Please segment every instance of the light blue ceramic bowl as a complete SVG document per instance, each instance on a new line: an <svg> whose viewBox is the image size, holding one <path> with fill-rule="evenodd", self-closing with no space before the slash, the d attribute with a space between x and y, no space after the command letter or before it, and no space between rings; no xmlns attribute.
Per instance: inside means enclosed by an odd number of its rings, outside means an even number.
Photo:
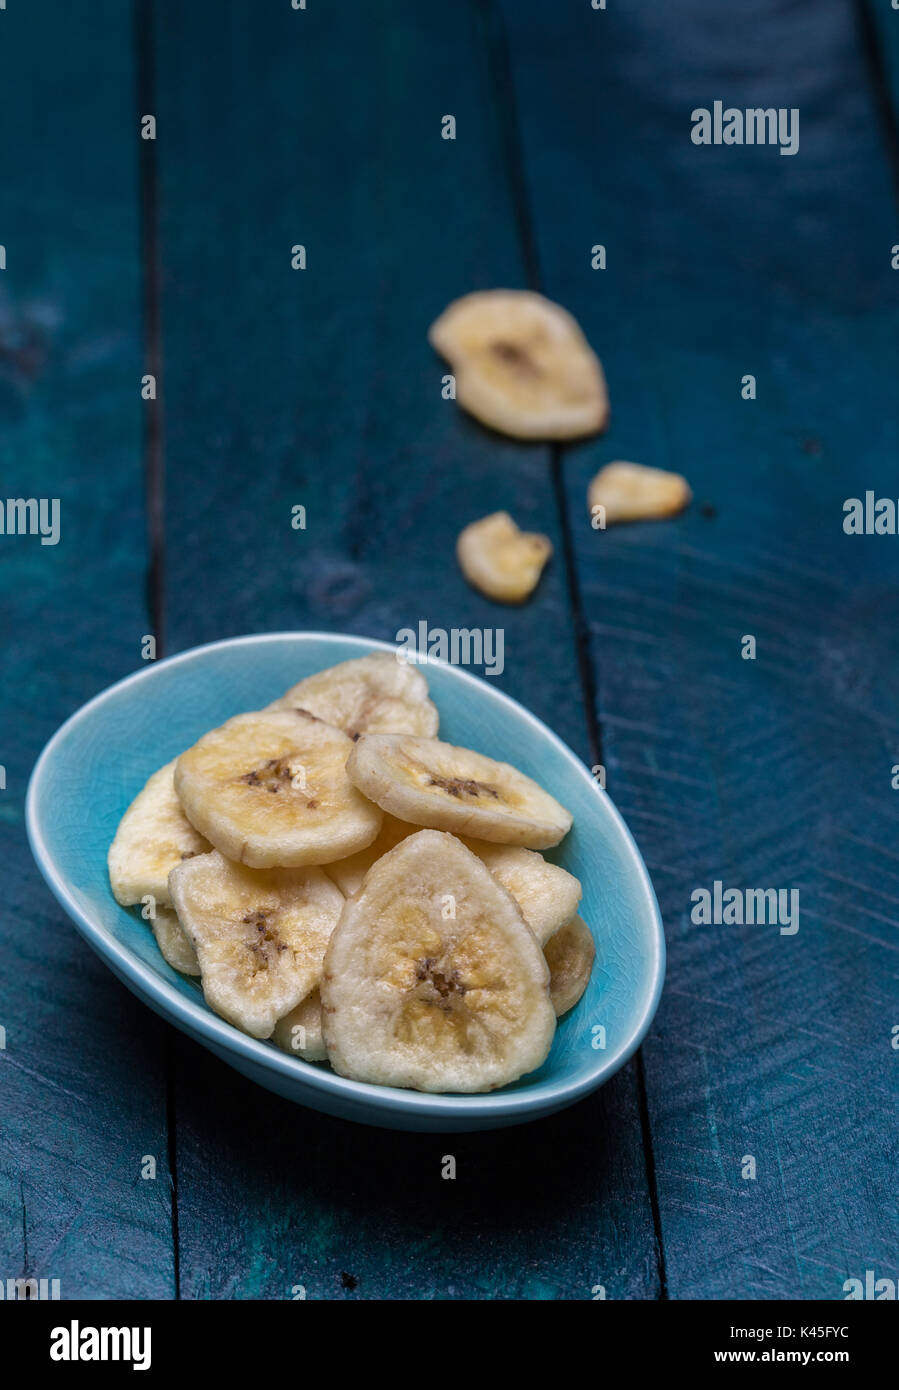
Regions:
<svg viewBox="0 0 899 1390"><path fill-rule="evenodd" d="M581 879L584 892L580 912L594 932L598 952L590 986L579 1004L561 1021L550 1056L538 1071L501 1091L482 1095L432 1095L359 1083L335 1075L326 1065L307 1064L237 1030L207 1008L198 982L180 976L165 963L140 916L116 904L107 881L106 854L122 813L152 772L232 715L264 706L301 678L340 661L391 647L371 640L317 633L282 633L233 639L201 647L147 667L96 696L61 727L38 758L27 794L27 827L32 850L45 880L78 929L117 977L152 1009L248 1077L288 1099L346 1119L401 1130L460 1131L508 1125L545 1116L585 1096L618 1070L640 1045L657 1007L664 971L664 939L656 899L643 861L623 820L580 760L541 722L490 684L450 665L430 664L424 669L441 718L440 737L514 764L550 790L574 815L574 828L551 857Z"/></svg>

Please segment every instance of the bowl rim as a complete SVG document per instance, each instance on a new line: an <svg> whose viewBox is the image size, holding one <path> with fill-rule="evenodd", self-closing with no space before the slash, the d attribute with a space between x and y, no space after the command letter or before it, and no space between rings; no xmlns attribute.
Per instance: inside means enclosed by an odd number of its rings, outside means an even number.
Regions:
<svg viewBox="0 0 899 1390"><path fill-rule="evenodd" d="M651 982L637 1024L619 1046L603 1056L599 1066L567 1082L548 1079L518 1091L463 1094L426 1093L356 1081L289 1056L264 1041L249 1037L214 1013L204 1001L187 998L80 908L54 861L43 834L40 806L42 785L59 744L112 695L151 676L157 670L186 663L214 650L276 642L315 642L339 648L353 645L396 653L395 643L353 634L310 631L280 632L241 635L188 648L123 677L80 706L53 734L37 758L29 780L25 804L26 833L34 859L49 888L81 934L106 963L114 962L114 973L157 1007L164 1018L175 1015L187 1033L200 1036L212 1048L237 1053L243 1060L324 1095L342 1097L356 1109L368 1107L387 1113L449 1118L513 1116L561 1108L590 1093L627 1063L642 1043L658 1007L665 973L666 951L662 919L649 873L629 828L606 791L597 785L583 762L553 730L518 701L455 664L429 657L426 664L447 668L453 677L475 688L481 696L514 708L580 776L587 776L608 807L645 896L651 925L648 955Z"/></svg>

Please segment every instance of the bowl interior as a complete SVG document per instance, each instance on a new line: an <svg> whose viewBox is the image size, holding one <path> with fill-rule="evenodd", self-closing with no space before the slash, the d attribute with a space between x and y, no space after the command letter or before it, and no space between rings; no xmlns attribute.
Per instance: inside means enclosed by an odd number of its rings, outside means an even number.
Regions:
<svg viewBox="0 0 899 1390"><path fill-rule="evenodd" d="M29 793L29 835L42 872L79 927L117 973L159 1011L219 1052L232 1051L254 1070L271 1066L280 1074L276 1090L289 1094L295 1077L298 1098L316 1104L314 1092L345 1091L355 1103L446 1113L460 1107L473 1116L573 1099L618 1068L638 1044L652 1016L660 989L664 951L658 911L646 870L623 821L587 769L544 725L489 684L455 667L431 663L423 668L441 717L440 737L514 764L543 785L574 814L574 827L561 846L547 855L576 875L584 886L580 912L595 934L597 957L591 983L582 1001L560 1023L552 1050L542 1068L501 1091L481 1096L428 1096L353 1083L241 1034L206 1008L199 983L176 974L164 961L136 909L121 908L110 894L105 857L121 815L149 776L208 730L236 713L261 707L303 677L338 662L386 646L369 640L320 634L275 634L220 642L148 667L92 700L56 734L37 764Z"/></svg>

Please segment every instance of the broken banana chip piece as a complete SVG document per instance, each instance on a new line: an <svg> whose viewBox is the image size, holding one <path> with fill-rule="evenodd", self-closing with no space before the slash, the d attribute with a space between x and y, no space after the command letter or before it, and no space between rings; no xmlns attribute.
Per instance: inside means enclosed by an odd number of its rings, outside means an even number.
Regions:
<svg viewBox="0 0 899 1390"><path fill-rule="evenodd" d="M391 815L417 825L440 829L497 843L524 845L535 850L557 845L571 827L572 815L531 779L513 767L469 750L431 739L399 735L363 735L355 745L347 763L347 773L357 788Z"/></svg>
<svg viewBox="0 0 899 1390"><path fill-rule="evenodd" d="M501 290L472 293L452 303L429 328L429 342L451 364L456 382L456 394L459 404L482 423L508 435L523 439L571 439L598 432L605 427L609 412L608 393L602 367L575 319L562 307L531 291Z"/></svg>
<svg viewBox="0 0 899 1390"><path fill-rule="evenodd" d="M507 511L500 511L468 525L457 539L457 559L465 577L472 586L490 598L500 602L515 603L523 602L535 589L543 569L552 554L552 544L546 535L522 532Z"/></svg>
<svg viewBox="0 0 899 1390"><path fill-rule="evenodd" d="M605 525L623 522L666 518L679 514L689 503L693 494L686 480L682 475L635 463L618 461L604 466L590 483L588 490L588 505L592 518L600 520L597 529L603 529Z"/></svg>
<svg viewBox="0 0 899 1390"><path fill-rule="evenodd" d="M346 734L301 709L264 711L236 716L204 736L177 761L174 784L189 820L224 856L256 868L320 865L344 857L372 843L380 828L382 812L355 789L344 770L353 742Z"/></svg>
<svg viewBox="0 0 899 1390"><path fill-rule="evenodd" d="M174 787L175 759L151 776L123 816L108 854L108 870L113 894L119 903L126 906L140 903L145 896L152 896L158 906L169 906L168 879L170 870L183 860L211 849L208 841L196 831L185 815Z"/></svg>
<svg viewBox="0 0 899 1390"><path fill-rule="evenodd" d="M466 839L463 843L484 862L496 880L515 898L529 927L542 945L575 915L582 894L580 880L560 867L548 862L539 853L515 846L492 844L482 840Z"/></svg>
<svg viewBox="0 0 899 1390"><path fill-rule="evenodd" d="M255 1038L269 1038L278 1022L318 987L326 945L343 909L344 897L323 871L317 868L256 870L232 862L215 850L176 867L170 877L170 889L178 917L198 956L205 999L214 1011Z"/></svg>
<svg viewBox="0 0 899 1390"><path fill-rule="evenodd" d="M327 1060L327 1051L324 1044L322 1030L322 1014L320 992L318 987L278 1022L272 1034L272 1041L284 1051L310 1062Z"/></svg>
<svg viewBox="0 0 899 1390"><path fill-rule="evenodd" d="M270 708L301 708L342 730L353 739L365 732L404 732L428 737L436 735L439 723L438 711L429 698L427 682L421 672L385 651L344 662L308 677L294 686Z"/></svg>
<svg viewBox="0 0 899 1390"><path fill-rule="evenodd" d="M196 952L190 940L184 931L174 910L166 907L157 907L155 916L150 922L156 942L163 957L172 968L181 973L192 976L199 976L201 972Z"/></svg>
<svg viewBox="0 0 899 1390"><path fill-rule="evenodd" d="M590 930L579 916L576 916L549 939L544 948L545 957L550 970L550 995L556 1015L560 1017L571 1009L580 999L588 985L595 956L595 944Z"/></svg>
<svg viewBox="0 0 899 1390"><path fill-rule="evenodd" d="M321 987L324 1038L331 1063L340 1074L362 1081L432 1092L484 1092L500 1087L539 1067L548 1055L555 1031L555 1015L548 993L549 974L542 951L512 898L498 885L484 864L452 835L426 830L409 836L371 868L360 893L348 902L328 945Z"/></svg>

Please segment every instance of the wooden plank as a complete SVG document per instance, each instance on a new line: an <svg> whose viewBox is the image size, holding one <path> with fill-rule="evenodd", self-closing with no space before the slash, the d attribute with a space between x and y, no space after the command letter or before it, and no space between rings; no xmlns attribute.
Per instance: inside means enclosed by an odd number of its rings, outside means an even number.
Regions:
<svg viewBox="0 0 899 1390"><path fill-rule="evenodd" d="M669 941L669 982L644 1054L668 1293L672 1298L842 1298L846 1278L891 1275L899 1231L895 1170L897 911L896 796L890 781L897 748L896 537L844 535L844 499L896 494L899 277L888 267L897 221L876 107L851 8L826 0L810 15L764 0L714 20L702 0L669 7L633 0L624 8L557 7L551 25L533 8L504 6L540 270L547 291L577 313L608 367L613 419L608 437L567 453L564 469L611 793L635 830L658 889ZM586 484L601 463L623 456L687 473L697 494L692 510L676 522L593 531L586 512ZM735 106L800 108L800 153L784 158L771 148L693 146L691 112L721 99ZM727 886L800 888L800 930L792 937L771 926L694 926L691 891L720 879ZM590 247L607 244L608 270L590 270ZM758 400L740 398L745 373L758 377ZM757 660L741 659L743 634L756 635ZM756 1158L756 1181L740 1176L745 1154Z"/></svg>
<svg viewBox="0 0 899 1390"><path fill-rule="evenodd" d="M137 137L130 8L104 0L92 7L89 25L75 7L37 1L0 11L0 184L4 190L0 230L7 266L0 274L0 452L4 496L60 498L59 543L43 546L35 535L0 536L2 682L0 710L6 789L0 792L0 859L5 866L0 941L3 976L2 1125L0 1141L0 1276L59 1279L61 1297L165 1297L174 1290L162 1027L109 974L75 933L38 875L25 842L22 800L35 756L58 724L86 699L139 664L139 643L147 629L141 448L139 254L136 187ZM157 1157L157 1181L140 1180L141 1157Z"/></svg>
<svg viewBox="0 0 899 1390"><path fill-rule="evenodd" d="M892 164L894 179L899 181L899 6L894 5L891 0L855 0L861 40L873 81L875 100L877 104L886 152Z"/></svg>
<svg viewBox="0 0 899 1390"><path fill-rule="evenodd" d="M522 611L499 610L468 590L454 564L454 539L464 523L501 506L559 538L546 449L521 449L485 435L440 396L443 367L426 345L426 326L450 298L475 287L521 282L524 272L480 11L474 5L445 10L403 0L385 17L365 4L308 8L194 4L158 14L159 144L167 416L167 615L173 649L253 629L320 628L389 638L423 618L435 627L504 627L506 668L498 681L589 756L563 564L554 563L535 603ZM577 1111L527 1130L446 1140L358 1130L276 1101L186 1045L179 1045L178 1158L181 1289L187 1297L285 1297L300 1283L311 1297L588 1297L600 1281L614 1298L655 1296L657 1276L635 1083L630 1069ZM456 1182L440 1179L441 1156L449 1150L459 1162ZM291 270L291 246L306 246L307 270ZM457 141L440 138L444 114L457 117ZM306 506L306 531L289 526L294 505Z"/></svg>

